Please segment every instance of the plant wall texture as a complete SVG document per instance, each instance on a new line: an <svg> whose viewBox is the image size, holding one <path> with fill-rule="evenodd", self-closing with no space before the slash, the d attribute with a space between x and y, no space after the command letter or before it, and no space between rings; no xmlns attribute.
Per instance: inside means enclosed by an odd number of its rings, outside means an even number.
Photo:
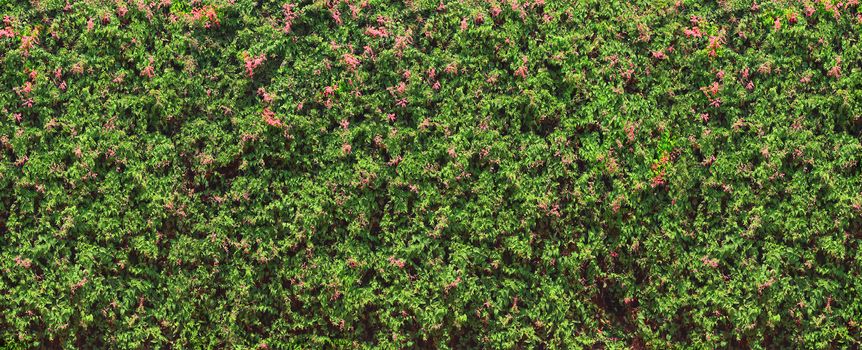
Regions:
<svg viewBox="0 0 862 350"><path fill-rule="evenodd" d="M233 349L415 348L572 349L858 348L862 339L862 12L857 0L752 1L748 0L494 0L482 1L398 0L5 0L0 9L0 348Z"/></svg>

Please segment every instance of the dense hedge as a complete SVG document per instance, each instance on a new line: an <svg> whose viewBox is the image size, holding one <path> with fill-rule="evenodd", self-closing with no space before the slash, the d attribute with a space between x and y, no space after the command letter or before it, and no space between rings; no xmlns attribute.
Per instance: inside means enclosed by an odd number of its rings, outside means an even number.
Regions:
<svg viewBox="0 0 862 350"><path fill-rule="evenodd" d="M656 348L857 348L862 340L862 43L862 13L857 0L776 2L664 0L334 1L213 0L10 0L0 8L0 192L0 347L127 348Z"/></svg>

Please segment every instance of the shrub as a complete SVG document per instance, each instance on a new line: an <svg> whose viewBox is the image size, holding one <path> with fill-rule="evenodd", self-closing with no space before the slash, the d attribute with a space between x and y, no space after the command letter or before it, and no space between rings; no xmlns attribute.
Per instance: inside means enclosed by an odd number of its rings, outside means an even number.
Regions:
<svg viewBox="0 0 862 350"><path fill-rule="evenodd" d="M446 2L435 0L380 1L162 0L32 0L0 3L0 206L0 345L18 348L856 348L862 340L862 170L862 82L859 1L750 2L746 1L596 1L501 0Z"/></svg>

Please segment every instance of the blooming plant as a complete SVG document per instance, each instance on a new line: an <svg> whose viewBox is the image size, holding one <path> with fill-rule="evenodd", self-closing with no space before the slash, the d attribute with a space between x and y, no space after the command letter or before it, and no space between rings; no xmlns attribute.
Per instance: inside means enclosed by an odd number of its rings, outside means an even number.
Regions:
<svg viewBox="0 0 862 350"><path fill-rule="evenodd" d="M327 349L332 348L551 349L856 349L862 341L862 19L858 0L751 1L377 0L21 0L0 2L0 233L0 349Z"/></svg>

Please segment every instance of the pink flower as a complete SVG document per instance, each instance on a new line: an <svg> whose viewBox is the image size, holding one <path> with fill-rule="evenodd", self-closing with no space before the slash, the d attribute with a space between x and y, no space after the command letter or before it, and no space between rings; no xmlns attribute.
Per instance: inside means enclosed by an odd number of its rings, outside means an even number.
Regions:
<svg viewBox="0 0 862 350"><path fill-rule="evenodd" d="M631 81L634 77L634 70L632 69L628 69L620 72L620 76L626 80L627 81Z"/></svg>
<svg viewBox="0 0 862 350"><path fill-rule="evenodd" d="M16 256L14 259L16 265L22 267L26 269L30 268L31 264L31 260L29 259L23 259L19 256Z"/></svg>
<svg viewBox="0 0 862 350"><path fill-rule="evenodd" d="M390 35L389 34L384 27L369 27L365 29L365 34L372 37L377 38L382 38L387 37Z"/></svg>
<svg viewBox="0 0 862 350"><path fill-rule="evenodd" d="M840 78L841 72L840 66L836 65L835 65L827 72L827 76L834 78Z"/></svg>
<svg viewBox="0 0 862 350"><path fill-rule="evenodd" d="M706 256L700 258L704 265L714 268L717 268L718 266L718 260L716 259L711 259Z"/></svg>
<svg viewBox="0 0 862 350"><path fill-rule="evenodd" d="M348 143L344 143L342 146L342 151L345 155L350 154L352 150L352 146Z"/></svg>
<svg viewBox="0 0 862 350"><path fill-rule="evenodd" d="M285 18L285 25L283 29L284 33L290 33L293 21L298 17L294 10L295 4L285 3L282 7Z"/></svg>
<svg viewBox="0 0 862 350"><path fill-rule="evenodd" d="M275 115L275 113L270 110L269 107L265 107L262 113L263 116L266 123L270 125L270 126L279 127L283 124L282 123Z"/></svg>
<svg viewBox="0 0 862 350"><path fill-rule="evenodd" d="M492 16L493 17L497 17L502 11L500 7L495 6L491 8L490 12Z"/></svg>
<svg viewBox="0 0 862 350"><path fill-rule="evenodd" d="M514 74L516 77L525 78L527 77L528 71L527 67L525 65L521 65L514 73Z"/></svg>
<svg viewBox="0 0 862 350"><path fill-rule="evenodd" d="M29 49L33 47L34 45L38 45L39 41L38 36L38 30L34 30L31 35L27 36L23 36L21 40L21 44L20 48L23 52L23 56L29 56Z"/></svg>
<svg viewBox="0 0 862 350"><path fill-rule="evenodd" d="M155 76L154 72L154 68L151 62L151 64L147 66L141 71L140 75L144 77L152 78Z"/></svg>
<svg viewBox="0 0 862 350"><path fill-rule="evenodd" d="M699 27L696 26L690 29L684 29L684 35L689 38L693 37L696 38L701 38L704 34L700 31Z"/></svg>
<svg viewBox="0 0 862 350"><path fill-rule="evenodd" d="M127 7L123 6L120 6L117 10L117 15L120 17L124 17L128 12L128 11Z"/></svg>
<svg viewBox="0 0 862 350"><path fill-rule="evenodd" d="M0 29L0 38L14 38L15 36L15 34L12 28L11 27L7 27L3 29Z"/></svg>
<svg viewBox="0 0 862 350"><path fill-rule="evenodd" d="M498 75L496 74L490 74L486 80L485 79L486 83L492 84L492 85L496 84L498 77Z"/></svg>
<svg viewBox="0 0 862 350"><path fill-rule="evenodd" d="M338 88L338 86L336 85L331 85L333 86L329 86L325 87L323 93L324 97L332 96Z"/></svg>
<svg viewBox="0 0 862 350"><path fill-rule="evenodd" d="M65 91L67 89L67 85L65 81L62 81L59 86L59 89L63 91Z"/></svg>
<svg viewBox="0 0 862 350"><path fill-rule="evenodd" d="M781 22L779 17L776 17L774 21L774 30L777 31L781 29Z"/></svg>
<svg viewBox="0 0 862 350"><path fill-rule="evenodd" d="M399 58L404 54L404 49L406 49L409 45L413 44L413 38L411 37L412 33L408 29L407 34L395 37L395 44L392 48L398 51L394 54Z"/></svg>
<svg viewBox="0 0 862 350"><path fill-rule="evenodd" d="M210 28L212 25L219 26L220 24L215 8L211 6L204 6L204 7L192 9L191 14L191 18L196 21L206 18L205 28Z"/></svg>
<svg viewBox="0 0 862 350"><path fill-rule="evenodd" d="M359 59L355 56L351 54L347 53L343 54L343 59L345 63L350 71L355 71L360 64L361 63Z"/></svg>
<svg viewBox="0 0 862 350"><path fill-rule="evenodd" d="M750 91L754 89L754 85L753 82L749 81L746 85L745 88Z"/></svg>
<svg viewBox="0 0 862 350"><path fill-rule="evenodd" d="M261 96L262 100L266 103L271 103L273 100L271 95L267 92L265 90L263 87L259 87L257 91L259 96Z"/></svg>
<svg viewBox="0 0 862 350"><path fill-rule="evenodd" d="M392 166L397 166L403 159L403 157L399 155L387 162L387 165Z"/></svg>
<svg viewBox="0 0 862 350"><path fill-rule="evenodd" d="M663 185L666 183L664 177L664 170L661 171L661 172L653 177L651 181L651 187L655 188L656 187Z"/></svg>
<svg viewBox="0 0 862 350"><path fill-rule="evenodd" d="M341 17L340 11L336 9L332 8L331 10L330 8L331 16L336 23L337 25L341 25L343 23Z"/></svg>
<svg viewBox="0 0 862 350"><path fill-rule="evenodd" d="M441 85L439 81L434 81L436 82L432 85L432 89L435 90L439 90L441 87Z"/></svg>
<svg viewBox="0 0 862 350"><path fill-rule="evenodd" d="M445 67L444 70L447 74L457 74L457 67L456 63L451 63Z"/></svg>
<svg viewBox="0 0 862 350"><path fill-rule="evenodd" d="M468 22L466 17L463 17L460 24L460 29L463 31L468 29Z"/></svg>
<svg viewBox="0 0 862 350"><path fill-rule="evenodd" d="M841 63L841 57L837 57L836 59L835 66L834 66L828 71L827 76L838 79L839 77L840 79L841 71L840 65Z"/></svg>
<svg viewBox="0 0 862 350"><path fill-rule="evenodd" d="M398 259L397 260L394 256L390 256L388 259L388 260L390 264L399 268L403 268L405 267L405 263L404 260Z"/></svg>
<svg viewBox="0 0 862 350"><path fill-rule="evenodd" d="M701 20L702 19L695 15L691 15L690 17L690 21L692 25L697 25L699 24Z"/></svg>
<svg viewBox="0 0 862 350"><path fill-rule="evenodd" d="M719 98L715 98L717 99L711 99L710 101L710 105L717 108L721 106L722 100Z"/></svg>
<svg viewBox="0 0 862 350"><path fill-rule="evenodd" d="M816 11L814 7L810 6L806 6L804 11L806 17L811 17L815 12Z"/></svg>
<svg viewBox="0 0 862 350"><path fill-rule="evenodd" d="M717 36L711 36L710 38L709 36L709 41L708 48L712 49L716 49L720 47L723 41L724 40Z"/></svg>
<svg viewBox="0 0 862 350"><path fill-rule="evenodd" d="M710 87L709 90L712 94L713 95L717 95L720 90L720 85L718 82L714 82Z"/></svg>
<svg viewBox="0 0 862 350"><path fill-rule="evenodd" d="M659 60L664 60L668 58L668 56L662 51L652 51L652 55L654 59L655 58Z"/></svg>
<svg viewBox="0 0 862 350"><path fill-rule="evenodd" d="M396 101L396 105L403 108L404 107L406 107L408 103L408 100L405 98Z"/></svg>
<svg viewBox="0 0 862 350"><path fill-rule="evenodd" d="M247 74L249 77L253 77L254 71L257 67L261 65L266 59L265 53L258 56L252 56L248 55L245 59L245 65Z"/></svg>
<svg viewBox="0 0 862 350"><path fill-rule="evenodd" d="M721 46L724 40L722 38L715 36L711 36L709 39L708 49L710 49L709 56L712 57L716 57L717 55L717 51Z"/></svg>

